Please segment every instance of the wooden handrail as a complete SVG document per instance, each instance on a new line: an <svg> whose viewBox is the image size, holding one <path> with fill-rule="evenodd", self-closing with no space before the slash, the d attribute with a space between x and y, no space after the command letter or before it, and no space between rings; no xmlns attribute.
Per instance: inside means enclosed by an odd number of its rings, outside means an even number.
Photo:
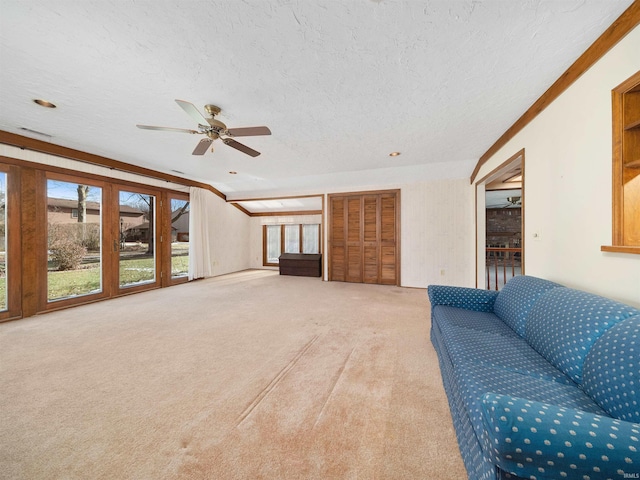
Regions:
<svg viewBox="0 0 640 480"><path fill-rule="evenodd" d="M499 290L500 284L504 285L508 280L516 275L516 266L520 266L522 248L510 247L486 247L486 252L485 259L487 278L487 289L490 290L494 289ZM499 265L501 259L502 263L502 282L499 281ZM495 283L492 287L491 274L491 269L493 266ZM510 277L507 276L509 266L510 270ZM520 254L520 258L516 258L516 254Z"/></svg>

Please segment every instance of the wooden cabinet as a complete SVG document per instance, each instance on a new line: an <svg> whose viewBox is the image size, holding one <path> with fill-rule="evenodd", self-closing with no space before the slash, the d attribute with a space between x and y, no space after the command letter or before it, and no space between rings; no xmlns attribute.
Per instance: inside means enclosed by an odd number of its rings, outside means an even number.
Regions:
<svg viewBox="0 0 640 480"><path fill-rule="evenodd" d="M640 253L640 199L640 71L612 91L613 137L613 180L612 184L613 198L613 224L612 247L601 247L605 251L619 251L633 253Z"/></svg>
<svg viewBox="0 0 640 480"><path fill-rule="evenodd" d="M329 280L359 283L370 283L395 285L399 283L399 190L378 192L329 195Z"/></svg>

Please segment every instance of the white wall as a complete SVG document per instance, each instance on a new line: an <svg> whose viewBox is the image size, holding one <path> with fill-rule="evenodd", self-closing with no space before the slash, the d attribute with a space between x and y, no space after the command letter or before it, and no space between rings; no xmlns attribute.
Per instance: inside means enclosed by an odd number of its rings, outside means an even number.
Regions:
<svg viewBox="0 0 640 480"><path fill-rule="evenodd" d="M214 276L226 274L251 268L250 263L250 217L212 193L214 208L209 211L210 237L212 245L211 255Z"/></svg>
<svg viewBox="0 0 640 480"><path fill-rule="evenodd" d="M409 287L426 287L431 284L442 284L475 287L474 222L474 191L467 178L455 180L443 180L431 182L423 182L401 186L401 285Z"/></svg>
<svg viewBox="0 0 640 480"><path fill-rule="evenodd" d="M579 79L573 85L502 148L482 167L477 178L481 178L521 149L525 148L525 258L527 274L542 277L629 303L640 307L640 255L600 252L600 245L611 245L612 227L612 155L611 90L640 69L640 26L636 28ZM537 232L539 239L533 237Z"/></svg>
<svg viewBox="0 0 640 480"><path fill-rule="evenodd" d="M401 215L401 286L425 288L430 284L445 284L465 286L475 286L474 243L474 189L467 178L454 180L441 180L403 185L377 186L369 190L400 189ZM262 225L266 223L302 223L305 217L253 217L251 221L250 244L251 268L269 268L262 266ZM327 253L328 213L325 210L323 252ZM367 191L367 189L346 187L329 193L338 193ZM325 281L328 277L328 263L327 256L323 254ZM320 223L320 216L313 216L314 223Z"/></svg>

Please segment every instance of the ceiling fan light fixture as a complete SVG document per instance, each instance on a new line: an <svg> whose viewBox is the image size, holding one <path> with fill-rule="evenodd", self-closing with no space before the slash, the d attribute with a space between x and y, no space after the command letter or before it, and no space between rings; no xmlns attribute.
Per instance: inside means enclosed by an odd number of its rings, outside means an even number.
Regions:
<svg viewBox="0 0 640 480"><path fill-rule="evenodd" d="M41 99L34 99L33 102L43 107L53 109L57 108L57 106L51 102Z"/></svg>

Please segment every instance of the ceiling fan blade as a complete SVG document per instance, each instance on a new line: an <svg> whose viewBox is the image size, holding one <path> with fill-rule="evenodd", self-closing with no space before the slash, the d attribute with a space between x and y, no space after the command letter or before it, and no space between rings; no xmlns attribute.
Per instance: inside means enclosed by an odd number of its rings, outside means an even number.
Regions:
<svg viewBox="0 0 640 480"><path fill-rule="evenodd" d="M254 150L249 147L234 140L227 138L222 140L225 144L242 152L253 157L256 157L260 155L260 152Z"/></svg>
<svg viewBox="0 0 640 480"><path fill-rule="evenodd" d="M166 131L186 133L195 134L201 133L201 132L194 130L185 129L169 127L152 126L146 125L139 125L138 123L137 127L141 129L153 130L160 131Z"/></svg>
<svg viewBox="0 0 640 480"><path fill-rule="evenodd" d="M181 100L175 99L176 103L193 119L200 125L209 126L209 122L201 113L192 103Z"/></svg>
<svg viewBox="0 0 640 480"><path fill-rule="evenodd" d="M227 129L227 133L231 136L237 137L244 136L252 136L267 135L271 135L271 132L269 128L265 126L256 126L258 127L253 127L235 128Z"/></svg>
<svg viewBox="0 0 640 480"><path fill-rule="evenodd" d="M194 150L193 149L192 155L204 155L207 151L213 140L207 137L208 138L203 138L198 144Z"/></svg>

